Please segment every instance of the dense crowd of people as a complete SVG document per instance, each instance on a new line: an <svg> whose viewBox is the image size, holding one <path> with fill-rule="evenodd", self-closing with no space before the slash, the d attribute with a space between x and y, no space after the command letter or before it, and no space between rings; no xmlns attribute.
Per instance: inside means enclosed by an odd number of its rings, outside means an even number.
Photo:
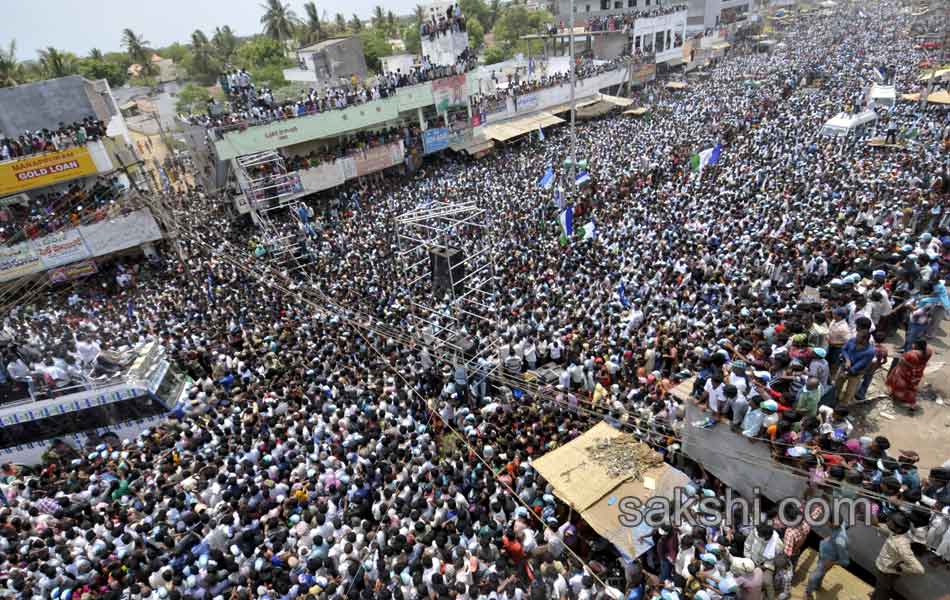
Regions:
<svg viewBox="0 0 950 600"><path fill-rule="evenodd" d="M76 181L57 190L44 190L17 197L16 201L10 201L0 208L0 244L7 245L38 238L63 229L101 221L132 209L133 205L122 201L129 185L127 178L112 174L85 180Z"/></svg>
<svg viewBox="0 0 950 600"><path fill-rule="evenodd" d="M0 135L0 162L48 152L53 152L76 146L81 146L90 141L94 141L106 135L106 127L104 123L94 117L87 117L79 121L69 124L59 123L58 127L53 129L45 128L34 131L27 131L18 136L10 136Z"/></svg>
<svg viewBox="0 0 950 600"><path fill-rule="evenodd" d="M771 447L776 460L805 473L810 493L870 498L876 507L870 523L890 532L875 564L876 600L887 599L896 580L924 571L915 551L950 559L950 471L857 430L849 413L869 374L893 364L886 381L896 400L911 404L946 309L950 121L945 111L900 103L888 116L900 128L918 130L905 149L875 148L859 137L821 138L820 126L868 84L868 64L895 64L897 86L909 88L926 53L903 37L880 43L908 18L887 0L810 17L786 31L787 53L763 56L742 42L686 94L650 85L644 92L655 116L647 121L614 116L577 126L577 144L593 182L583 197L572 198L575 224L596 223L594 240L561 244L552 192L537 183L549 167L563 189L570 143L566 130L500 149L482 161L436 159L413 176L349 183L312 201L304 216L270 213L274 228L299 239L305 268L279 275L271 239L200 193L182 202L181 260L171 251L128 274L108 267L67 294L40 296L18 305L4 322L5 347L82 358L82 347L125 348L156 337L194 380L185 405L162 426L86 449L55 443L34 472L3 466L0 547L5 592L14 597L165 598L540 598L787 599L811 527L779 518L731 529L662 525L649 534L650 550L626 560L556 497L531 462L602 420L635 432L689 475L692 494L722 495L726 487L677 450L690 401L707 411L702 427L727 427ZM442 363L428 346L402 343L381 328L418 339L427 332L405 331L427 287L398 277L391 227L393 217L435 200L450 203L474 198L492 215L495 274L488 314L460 318L477 347L495 342L499 350L473 370ZM836 522L807 581L812 594L830 569L849 562L847 522ZM720 144L719 160L695 170L690 155ZM520 374L545 367L557 374L551 384L532 384ZM670 390L695 374L694 401ZM815 69L827 73L819 90L801 84ZM892 357L883 342L902 331L904 346ZM765 75L758 87L743 84L749 71Z"/></svg>

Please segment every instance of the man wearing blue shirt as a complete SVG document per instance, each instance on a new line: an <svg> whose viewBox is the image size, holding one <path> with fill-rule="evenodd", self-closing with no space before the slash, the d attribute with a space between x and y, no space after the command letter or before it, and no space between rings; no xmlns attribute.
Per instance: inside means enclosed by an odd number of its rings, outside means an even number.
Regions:
<svg viewBox="0 0 950 600"><path fill-rule="evenodd" d="M849 340L842 348L842 356L844 363L838 377L837 387L838 391L838 406L846 406L853 401L857 390L863 378L865 371L875 356L875 348L869 341L870 332L866 330L858 330L857 335Z"/></svg>

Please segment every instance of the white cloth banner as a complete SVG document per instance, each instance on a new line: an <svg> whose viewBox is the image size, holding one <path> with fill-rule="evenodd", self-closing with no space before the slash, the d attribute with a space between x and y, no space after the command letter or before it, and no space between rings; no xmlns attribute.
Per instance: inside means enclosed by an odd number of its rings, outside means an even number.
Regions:
<svg viewBox="0 0 950 600"><path fill-rule="evenodd" d="M150 211L143 209L126 215L78 228L92 256L100 256L128 248L137 246L145 242L161 239L162 235L160 230Z"/></svg>
<svg viewBox="0 0 950 600"><path fill-rule="evenodd" d="M92 256L77 228L58 232L30 241L31 247L42 263L44 268L48 269L87 258Z"/></svg>

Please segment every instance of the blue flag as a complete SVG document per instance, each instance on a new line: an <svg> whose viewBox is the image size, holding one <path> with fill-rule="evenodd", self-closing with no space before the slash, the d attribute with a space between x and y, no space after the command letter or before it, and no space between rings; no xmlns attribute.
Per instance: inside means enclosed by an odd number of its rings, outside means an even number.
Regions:
<svg viewBox="0 0 950 600"><path fill-rule="evenodd" d="M713 165L717 164L719 159L721 155L721 144L717 143L713 149L708 161L707 165Z"/></svg>
<svg viewBox="0 0 950 600"><path fill-rule="evenodd" d="M544 176L540 179L538 184L539 188L544 189L549 189L553 185L554 179L554 175L552 167L549 166L546 170Z"/></svg>
<svg viewBox="0 0 950 600"><path fill-rule="evenodd" d="M629 308L630 304L629 300L626 298L625 289L625 285L623 281L621 281L618 287L618 296L619 300L624 307L625 308Z"/></svg>

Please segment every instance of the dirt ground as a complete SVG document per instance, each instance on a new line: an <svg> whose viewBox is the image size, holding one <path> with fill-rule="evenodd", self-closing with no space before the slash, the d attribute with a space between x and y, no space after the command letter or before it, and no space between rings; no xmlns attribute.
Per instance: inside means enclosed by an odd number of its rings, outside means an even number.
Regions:
<svg viewBox="0 0 950 600"><path fill-rule="evenodd" d="M937 337L929 342L934 354L925 370L925 375L918 394L919 404L922 410L914 415L893 403L887 395L884 385L887 369L882 369L877 372L867 395L868 401L852 408L856 429L866 435L882 435L888 438L894 451L901 449L916 450L920 455L920 468L926 470L941 465L950 458L950 340L949 327L946 319ZM893 359L902 340L889 345L889 356Z"/></svg>
<svg viewBox="0 0 950 600"><path fill-rule="evenodd" d="M865 600L873 588L848 570L840 567L833 567L826 575L823 581L822 589L816 592L815 600ZM791 600L804 600L808 577L815 567L817 560L817 551L807 547L803 552L798 563L792 585Z"/></svg>

